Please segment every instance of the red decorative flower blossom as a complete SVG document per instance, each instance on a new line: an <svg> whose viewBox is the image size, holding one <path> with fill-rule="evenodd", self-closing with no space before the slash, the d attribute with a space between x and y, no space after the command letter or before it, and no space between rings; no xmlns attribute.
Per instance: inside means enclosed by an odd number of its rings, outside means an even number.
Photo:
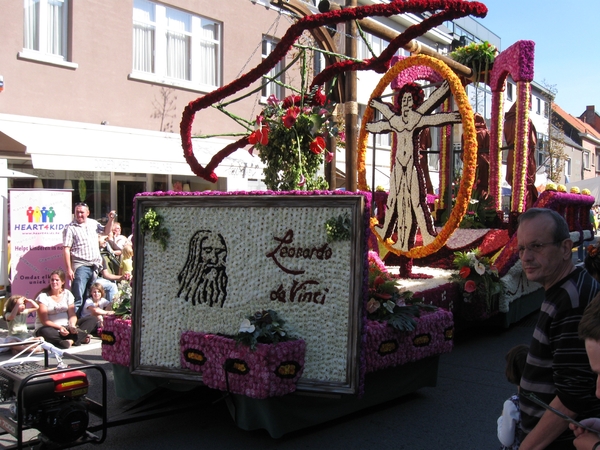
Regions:
<svg viewBox="0 0 600 450"><path fill-rule="evenodd" d="M253 145L259 143L262 145L267 145L268 143L269 126L266 124L261 126L249 135L248 142Z"/></svg>
<svg viewBox="0 0 600 450"><path fill-rule="evenodd" d="M313 99L313 104L318 106L322 106L325 105L326 100L326 96L325 95L320 88L315 92Z"/></svg>
<svg viewBox="0 0 600 450"><path fill-rule="evenodd" d="M469 266L464 266L460 269L459 273L460 277L464 279L465 279L469 276L471 271Z"/></svg>
<svg viewBox="0 0 600 450"><path fill-rule="evenodd" d="M325 149L325 141L323 137L319 136L318 136L311 142L310 146L310 150L315 154L321 154Z"/></svg>
<svg viewBox="0 0 600 450"><path fill-rule="evenodd" d="M283 123L286 128L290 129L294 124L300 112L300 108L296 106L293 106L289 108L288 109L283 117Z"/></svg>
<svg viewBox="0 0 600 450"><path fill-rule="evenodd" d="M476 283L472 280L468 280L465 284L464 289L467 293L471 293L475 292L477 288Z"/></svg>

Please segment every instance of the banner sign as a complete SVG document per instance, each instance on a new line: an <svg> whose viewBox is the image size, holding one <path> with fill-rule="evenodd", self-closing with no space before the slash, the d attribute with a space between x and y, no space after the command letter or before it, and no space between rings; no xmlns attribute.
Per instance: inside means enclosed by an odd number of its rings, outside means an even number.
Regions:
<svg viewBox="0 0 600 450"><path fill-rule="evenodd" d="M299 390L335 393L356 393L359 376L358 351L360 336L363 272L366 256L364 248L365 204L363 195L234 195L154 196L136 196L136 224L150 208L162 217L161 223L170 233L166 248L135 227L133 338L133 373L188 379L199 378L198 373L181 367L180 338L186 332L234 335L239 332L242 320L258 311L273 309L285 320L293 335L307 342L304 372L298 383ZM330 240L327 223L345 216L351 229L349 236L339 240Z"/></svg>
<svg viewBox="0 0 600 450"><path fill-rule="evenodd" d="M11 294L20 295L34 299L38 292L49 284L50 273L59 268L65 269L63 254L62 234L64 227L72 221L72 190L11 189L9 193L10 205L10 224L9 228L11 255L10 267L11 271Z"/></svg>

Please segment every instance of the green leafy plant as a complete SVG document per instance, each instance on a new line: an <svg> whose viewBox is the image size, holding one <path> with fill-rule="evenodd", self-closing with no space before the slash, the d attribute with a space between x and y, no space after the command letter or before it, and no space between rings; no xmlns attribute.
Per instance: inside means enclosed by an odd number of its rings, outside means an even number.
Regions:
<svg viewBox="0 0 600 450"><path fill-rule="evenodd" d="M255 129L249 136L248 141L258 150L260 159L266 165L264 171L266 186L272 190L304 190L327 189L328 185L324 178L316 175L324 160L331 161L333 154L326 149L326 138L339 136L341 134L334 118L335 103L326 104L326 96L317 89L307 94L287 96L282 102L273 95L268 98L266 106L254 123Z"/></svg>
<svg viewBox="0 0 600 450"><path fill-rule="evenodd" d="M450 57L456 61L472 69L476 84L477 84L482 73L485 74L484 84L488 82L487 73L492 67L494 60L498 53L498 49L487 41L483 41L479 43L473 42L463 47L459 47L450 53Z"/></svg>
<svg viewBox="0 0 600 450"><path fill-rule="evenodd" d="M348 213L332 218L326 221L325 225L327 236L328 242L340 241L349 240L351 236L352 228L352 222Z"/></svg>
<svg viewBox="0 0 600 450"><path fill-rule="evenodd" d="M291 340L295 340L295 337L291 336L285 328L285 321L273 310L263 310L257 312L243 320L238 333L233 337L237 342L250 347L251 349L255 349L257 343L272 344Z"/></svg>
<svg viewBox="0 0 600 450"><path fill-rule="evenodd" d="M486 305L487 311L491 311L494 297L502 292L502 284L499 278L497 268L491 263L490 258L482 257L478 249L467 252L455 252L454 265L459 269L459 273L451 275L451 280L459 284L463 293L464 300L469 303L479 300L484 301Z"/></svg>
<svg viewBox="0 0 600 450"><path fill-rule="evenodd" d="M170 235L169 231L163 225L164 218L151 208L148 208L143 216L138 223L142 232L145 233L150 233L152 239L160 243L163 249L166 250L167 246L167 242Z"/></svg>
<svg viewBox="0 0 600 450"><path fill-rule="evenodd" d="M419 300L414 299L411 291L401 289L398 285L398 280L381 267L384 266L375 255L369 254L369 287L368 291L369 299L366 306L368 319L384 322L396 329L402 331L413 331L416 327L416 323L415 318L420 316L421 310L435 311L437 307L433 305L425 305Z"/></svg>
<svg viewBox="0 0 600 450"><path fill-rule="evenodd" d="M123 319L131 319L131 310L132 288L128 281L123 281L119 283L119 289L117 295L113 298L112 309L116 315Z"/></svg>

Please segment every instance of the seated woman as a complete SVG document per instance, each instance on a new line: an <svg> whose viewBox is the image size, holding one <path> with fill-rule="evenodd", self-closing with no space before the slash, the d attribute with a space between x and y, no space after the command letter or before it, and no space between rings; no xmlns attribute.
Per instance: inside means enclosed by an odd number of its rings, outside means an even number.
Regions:
<svg viewBox="0 0 600 450"><path fill-rule="evenodd" d="M28 331L27 322L27 318L29 313L37 311L39 307L37 303L20 295L12 295L6 302L4 310L4 318L7 323L8 335L5 341L7 343L13 343L36 339L42 338L34 338L32 333ZM35 349L33 344L30 343L22 345L16 345L9 347L13 354L16 354L29 349ZM38 346L35 350L37 352L43 352L42 348Z"/></svg>
<svg viewBox="0 0 600 450"><path fill-rule="evenodd" d="M36 336L40 336L50 343L60 348L69 348L74 345L86 344L90 342L91 337L88 333L95 329L97 325L97 319L93 316L78 319L75 312L74 299L73 294L65 288L65 272L59 268L51 273L49 286L41 291L36 300L39 305L36 319L35 332Z"/></svg>
<svg viewBox="0 0 600 450"><path fill-rule="evenodd" d="M106 315L111 315L115 313L111 309L111 304L108 300L104 298L105 292L101 284L99 283L93 283L90 289L91 297L86 300L82 309L81 318L92 316L96 317L97 321L98 321L96 329L92 331L92 335L96 333L103 327L103 317Z"/></svg>

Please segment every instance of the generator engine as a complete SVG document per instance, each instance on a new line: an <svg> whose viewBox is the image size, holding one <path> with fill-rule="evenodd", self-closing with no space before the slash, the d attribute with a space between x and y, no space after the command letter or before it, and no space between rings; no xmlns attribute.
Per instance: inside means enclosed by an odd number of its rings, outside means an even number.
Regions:
<svg viewBox="0 0 600 450"><path fill-rule="evenodd" d="M8 432L16 436L18 423L24 428L33 428L39 430L47 440L62 444L73 442L85 435L89 422L89 416L87 404L85 400L89 385L87 376L85 372L78 370L59 371L45 368L37 363L28 362L12 366L0 366L0 395L3 401L9 404L8 413L0 416L0 426Z"/></svg>

